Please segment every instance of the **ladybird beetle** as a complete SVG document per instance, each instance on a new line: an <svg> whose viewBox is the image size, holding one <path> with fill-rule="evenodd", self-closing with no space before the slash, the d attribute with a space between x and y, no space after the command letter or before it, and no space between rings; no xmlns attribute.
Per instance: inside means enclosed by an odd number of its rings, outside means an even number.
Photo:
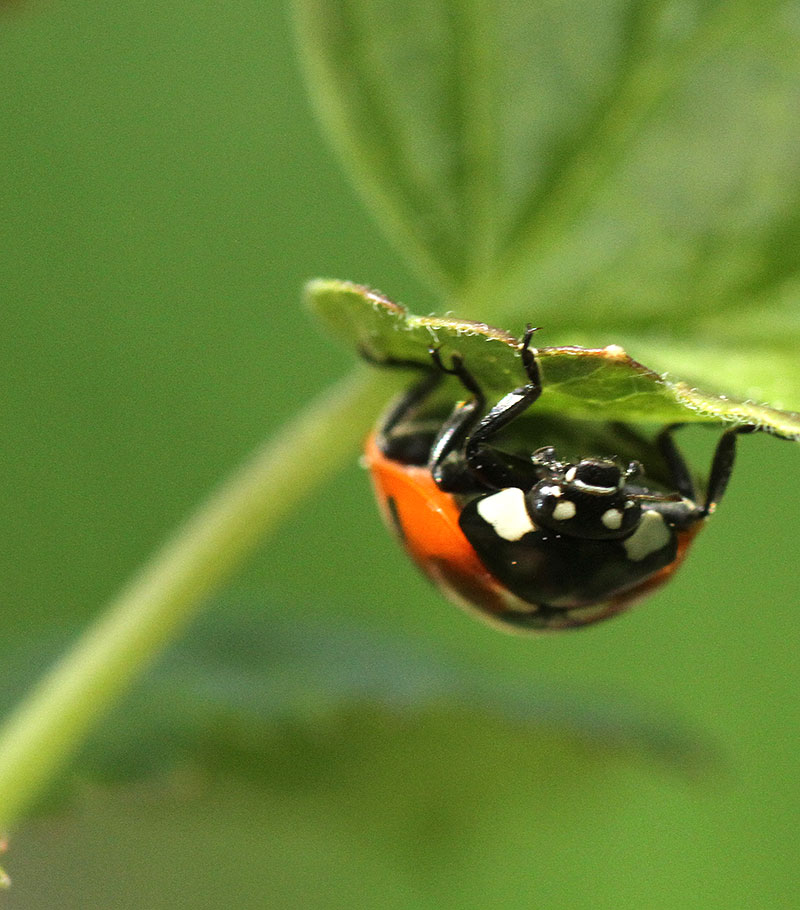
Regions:
<svg viewBox="0 0 800 910"><path fill-rule="evenodd" d="M447 367L437 349L430 348L431 367L415 362L366 358L379 365L424 368L424 375L392 406L366 444L365 460L384 516L422 571L452 600L494 624L513 631L550 631L586 625L614 616L666 582L685 557L689 545L723 495L733 467L737 434L756 429L749 424L725 430L716 448L704 500L699 505L689 469L672 437L676 425L667 426L656 438L672 492L651 489L643 479L641 464L607 457L587 457L572 463L560 460L553 446L522 456L495 447L492 440L536 402L543 390L536 355L530 344L534 329L529 326L518 347L527 381L487 410L484 393L457 353ZM446 375L455 376L469 396L457 404L447 420L433 427L419 415Z"/></svg>

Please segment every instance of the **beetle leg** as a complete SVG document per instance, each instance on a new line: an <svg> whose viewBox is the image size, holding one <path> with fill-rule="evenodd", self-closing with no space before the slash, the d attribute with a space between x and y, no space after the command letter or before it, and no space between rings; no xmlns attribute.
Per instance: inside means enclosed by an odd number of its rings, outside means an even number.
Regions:
<svg viewBox="0 0 800 910"><path fill-rule="evenodd" d="M396 368L415 368L425 371L425 375L402 394L383 417L379 433L379 441L389 436L399 423L411 416L440 383L442 378L440 374L436 371L416 362L393 360L382 361L371 359L362 354L371 363L382 366Z"/></svg>
<svg viewBox="0 0 800 910"><path fill-rule="evenodd" d="M520 351L524 367L529 380L527 384L516 389L502 398L477 425L467 441L465 453L467 461L470 465L474 464L476 470L480 470L479 463L484 457L482 453L490 439L524 412L541 396L542 386L538 364L534 352L529 348L534 329L528 326L520 346Z"/></svg>
<svg viewBox="0 0 800 910"><path fill-rule="evenodd" d="M452 375L457 377L471 397L456 404L448 419L441 428L431 448L428 465L435 482L443 489L454 491L474 486L474 478L470 477L466 463L462 457L450 458L454 453L458 454L463 452L465 443L485 406L485 397L478 383L464 365L463 360L458 354L453 355L451 367L446 367L437 349L431 348L430 353L439 376Z"/></svg>
<svg viewBox="0 0 800 910"><path fill-rule="evenodd" d="M473 376L469 373L460 357L454 357L451 368L445 368L437 351L431 351L435 364L444 372L457 376L472 398L458 404L434 443L429 464L434 478L441 488L453 491L474 487L476 481L493 490L511 486L528 489L540 479L542 469L531 461L496 449L488 444L492 437L534 403L542 392L538 364L529 345L535 329L528 325L520 346L520 353L529 382L505 396L483 418L479 417L485 406L485 397ZM460 451L462 458L449 457Z"/></svg>
<svg viewBox="0 0 800 910"><path fill-rule="evenodd" d="M541 388L541 379L538 364L536 360L535 353L530 346L533 335L538 329L528 323L520 345L520 352L524 368L528 377L530 384L537 386Z"/></svg>
<svg viewBox="0 0 800 910"><path fill-rule="evenodd" d="M687 500L696 501L696 494L695 485L687 464L674 439L672 434L675 429L679 428L683 424L670 424L661 431L656 438L656 443L659 450L666 463L670 478L671 486Z"/></svg>
<svg viewBox="0 0 800 910"><path fill-rule="evenodd" d="M758 428L753 425L743 425L728 429L722 435L715 451L710 472L705 504L700 511L700 517L704 518L713 513L718 503L723 497L734 466L736 447L736 439L738 435L753 432Z"/></svg>
<svg viewBox="0 0 800 910"><path fill-rule="evenodd" d="M382 418L376 437L376 441L380 450L390 458L405 463L424 464L435 432L406 434L398 432L399 427L415 414L442 381L443 374L429 365L418 361L390 358L379 358L363 346L359 350L361 357L369 363L381 367L404 369L414 369L424 371L424 375L396 400Z"/></svg>
<svg viewBox="0 0 800 910"><path fill-rule="evenodd" d="M501 450L489 445L480 445L472 452L468 464L470 473L478 478L490 489L499 490L511 487L517 487L528 492L540 479L549 474L548 470L532 462L530 458L524 458Z"/></svg>

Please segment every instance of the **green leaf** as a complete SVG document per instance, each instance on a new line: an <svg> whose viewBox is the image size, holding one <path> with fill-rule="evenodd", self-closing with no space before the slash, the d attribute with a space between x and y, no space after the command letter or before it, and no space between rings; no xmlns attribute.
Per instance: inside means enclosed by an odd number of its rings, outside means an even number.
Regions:
<svg viewBox="0 0 800 910"><path fill-rule="evenodd" d="M357 180L406 249L421 260L427 277L436 279L444 290L454 290L490 257L495 232L491 173L496 166L490 73L496 44L492 34L494 18L484 3L413 2L301 0L295 4L302 53L321 114Z"/></svg>
<svg viewBox="0 0 800 910"><path fill-rule="evenodd" d="M269 907L311 910L358 907L386 910L477 910L484 907L524 910L536 907L615 907L617 863L641 851L641 832L649 807L700 802L705 815L710 815L706 788L664 773L664 766L626 758L604 748L538 727L505 722L476 712L433 710L419 717L382 711L340 718L322 728L277 738L262 734L251 766L234 775L189 765L161 778L115 787L82 787L70 810L22 829L12 842L10 861L19 899L3 907L163 910L182 907L254 909ZM604 878L592 876L590 898L585 900L587 870L603 869L612 860L608 901L595 902ZM671 815L654 819L668 829L685 825L692 836L691 816ZM729 883L731 899L713 906L741 905L741 879ZM770 868L752 885L752 894L761 897ZM653 882L635 880L632 890L646 897ZM709 838L707 820L695 843L700 854ZM669 856L675 866L683 860L677 844ZM687 883L685 905L693 905L692 883ZM564 901L564 881L576 883ZM634 896L621 906L640 906ZM595 853L581 852L587 842ZM685 855L686 831L680 830Z"/></svg>
<svg viewBox="0 0 800 910"><path fill-rule="evenodd" d="M666 378L630 358L621 347L614 345L599 350L574 347L543 347L536 349L545 389L535 408L538 414L589 421L665 424L675 422L749 423L783 438L800 439L800 416L720 394L705 393L684 382ZM429 347L435 344L446 358L455 351L462 355L491 400L497 399L525 381L518 353L519 340L507 332L484 324L444 317L411 315L405 308L376 292L355 284L333 280L315 280L306 287L307 303L332 333L374 360L396 360L417 363L424 368L430 363ZM693 374L713 373L703 369L701 353L695 353L699 363L692 366Z"/></svg>
<svg viewBox="0 0 800 910"><path fill-rule="evenodd" d="M262 604L226 603L202 617L117 706L90 738L72 768L79 777L116 782L147 776L189 763L231 771L264 773L265 763L280 764L288 741L307 740L312 751L327 740L326 748L353 749L343 736L345 728L364 731L377 725L400 734L407 718L448 729L467 716L470 724L502 731L502 735L549 741L556 750L582 744L588 762L614 751L622 757L646 756L691 775L714 760L709 744L671 719L618 702L563 690L543 683L521 687L485 665L457 666L412 642L341 623L283 622L271 617ZM8 656L3 697L11 700L14 688L22 688L39 656L31 648ZM48 803L67 794L63 789L50 792Z"/></svg>
<svg viewBox="0 0 800 910"><path fill-rule="evenodd" d="M587 0L532 4L523 0L295 0L300 43L320 110L346 162L390 229L401 238L462 313L505 321L530 321L560 329L581 325L617 332L632 325L688 338L686 327L711 314L751 312L747 322L760 323L757 307L789 300L796 314L800 231L797 202L800 197L800 6L796 2Z"/></svg>

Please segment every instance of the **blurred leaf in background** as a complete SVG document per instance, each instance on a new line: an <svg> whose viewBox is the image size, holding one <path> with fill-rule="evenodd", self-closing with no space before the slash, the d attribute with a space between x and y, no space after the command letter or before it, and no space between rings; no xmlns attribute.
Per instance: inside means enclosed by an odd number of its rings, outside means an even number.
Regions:
<svg viewBox="0 0 800 910"><path fill-rule="evenodd" d="M798 187L800 183L800 67L800 11L794 2L631 2L627 0L532 4L519 0L396 4L391 0L297 0L302 50L323 120L368 198L459 316L518 327L533 319L546 330L539 344L621 344L646 365L708 386L708 376L733 394L798 408Z"/></svg>
<svg viewBox="0 0 800 910"><path fill-rule="evenodd" d="M6 319L3 500L9 502L3 551L5 667L20 691L46 667L44 644L75 632L218 476L342 371L348 360L314 332L295 303L308 276L328 273L379 286L420 313L435 307L518 330L529 319L546 326L546 343L622 344L647 365L693 379L697 364L736 394L788 407L796 400L799 5L704 2L484 3L298 2L300 45L320 106L365 195L418 265L414 276L404 269L342 181L309 116L295 67L283 4L272 0L231 5L30 3L2 21L0 128L0 275ZM383 536L357 465L306 503L236 584L264 613L237 618L236 598L225 598L101 729L71 770L72 800L30 822L11 842L12 908L162 907L277 906L668 908L797 905L795 844L800 810L798 664L791 632L796 606L796 454L792 446L748 438L729 497L680 578L647 606L606 628L535 642L493 635L439 601ZM635 735L608 742L561 712L541 723L553 691L602 719L602 705L658 705L664 716L643 725L659 739L678 716L722 750L728 775L693 782L642 758ZM264 710L283 691L284 723ZM523 705L526 721L509 722L508 704ZM402 713L390 707L398 690L407 698Z"/></svg>
<svg viewBox="0 0 800 910"><path fill-rule="evenodd" d="M264 634L264 603L225 602L200 621L143 679L88 742L79 761L84 778L106 783L123 783L190 768L227 771L260 778L267 763L280 769L287 760L282 748L294 740L306 742L309 762L316 748L338 748L340 723L401 727L453 713L478 725L486 724L505 737L527 736L557 752L564 745L590 763L593 751L604 754L606 759L636 762L644 758L689 780L715 767L714 747L696 731L624 701L564 691L536 678L523 688L509 686L493 665L461 667L412 640L340 621L307 622L270 620L268 636ZM6 664L5 698L12 698L27 674L25 669L43 649L40 643L20 652ZM49 795L52 806L63 802L67 791L55 790ZM304 777L308 770L289 764L282 770Z"/></svg>

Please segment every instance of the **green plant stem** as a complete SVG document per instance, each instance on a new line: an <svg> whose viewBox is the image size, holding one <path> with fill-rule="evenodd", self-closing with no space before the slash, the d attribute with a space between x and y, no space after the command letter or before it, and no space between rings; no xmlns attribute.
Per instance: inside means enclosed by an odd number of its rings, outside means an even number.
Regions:
<svg viewBox="0 0 800 910"><path fill-rule="evenodd" d="M143 568L72 649L43 678L0 729L0 830L7 830L80 743L93 722L150 660L177 634L208 598L291 509L348 459L386 395L385 380L364 368L313 402L274 439L263 446L200 506Z"/></svg>

